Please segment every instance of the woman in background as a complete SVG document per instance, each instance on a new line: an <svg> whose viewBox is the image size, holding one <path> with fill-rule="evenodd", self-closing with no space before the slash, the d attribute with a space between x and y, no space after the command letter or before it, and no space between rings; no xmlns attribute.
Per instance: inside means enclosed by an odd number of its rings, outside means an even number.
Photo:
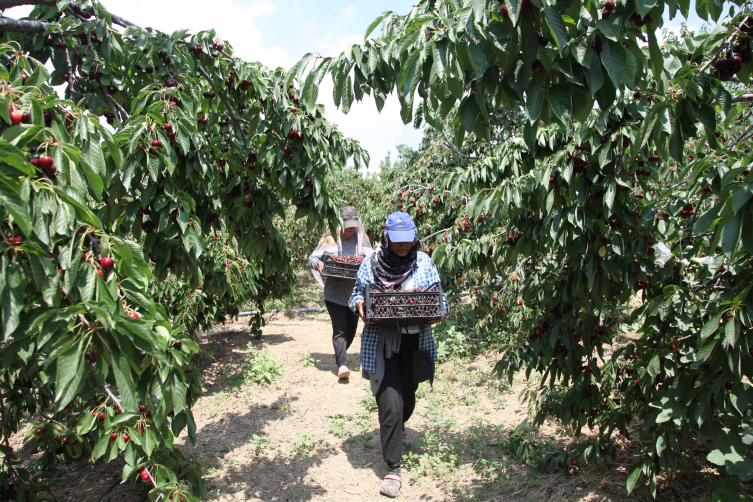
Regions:
<svg viewBox="0 0 753 502"><path fill-rule="evenodd" d="M338 229L338 239L336 243L329 230L324 234L315 250L310 257L309 265L315 278L324 292L325 304L331 319L333 330L333 344L339 379L347 379L351 375L348 368L347 351L352 343L356 333L359 317L348 308L348 302L355 284L355 279L350 279L326 276L322 278L323 260L324 254L343 256L369 256L372 252L371 245L354 206L349 206L341 209L340 214L343 221L343 227Z"/></svg>

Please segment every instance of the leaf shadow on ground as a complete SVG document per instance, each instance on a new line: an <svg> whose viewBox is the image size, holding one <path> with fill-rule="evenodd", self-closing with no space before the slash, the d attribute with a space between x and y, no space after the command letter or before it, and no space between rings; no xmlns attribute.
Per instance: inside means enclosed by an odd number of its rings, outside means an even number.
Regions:
<svg viewBox="0 0 753 502"><path fill-rule="evenodd" d="M265 430L270 423L287 419L292 402L297 401L296 397L280 396L269 404L251 405L246 413L223 413L219 409L215 415L218 419L205 424L197 432L197 444L192 448L184 438L180 448L196 457L204 465L208 499L224 494L231 494L244 500L248 498L270 499L282 491L288 500L310 500L313 496L327 492L322 486L310 480L306 474L314 467L319 466L324 459L331 454L331 449L324 445L306 444L291 452L276 451L269 459L269 448L265 442ZM219 473L220 466L224 469L224 473Z"/></svg>
<svg viewBox="0 0 753 502"><path fill-rule="evenodd" d="M250 356L249 343L257 351L263 351L266 347L283 344L293 339L284 333L264 335L262 339L256 338L248 329L235 331L229 330L217 334L211 333L201 339L201 349L205 353L204 364L208 365L202 372L202 378L205 388L203 395L210 396L240 387L243 382L243 366Z"/></svg>

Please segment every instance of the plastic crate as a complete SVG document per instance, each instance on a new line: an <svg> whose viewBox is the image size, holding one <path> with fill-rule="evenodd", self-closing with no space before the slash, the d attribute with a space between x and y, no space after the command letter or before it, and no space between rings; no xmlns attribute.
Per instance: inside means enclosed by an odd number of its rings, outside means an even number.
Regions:
<svg viewBox="0 0 753 502"><path fill-rule="evenodd" d="M407 326L424 324L443 319L445 315L443 290L440 283L436 283L425 290L421 291L412 291L384 292L378 285L366 284L364 300L366 308L366 319L379 325L399 326Z"/></svg>
<svg viewBox="0 0 753 502"><path fill-rule="evenodd" d="M333 259L331 255L325 254L323 256L323 263L324 263L321 275L325 276L349 279L355 280L357 277L357 273L360 267L360 263L352 264L339 262Z"/></svg>

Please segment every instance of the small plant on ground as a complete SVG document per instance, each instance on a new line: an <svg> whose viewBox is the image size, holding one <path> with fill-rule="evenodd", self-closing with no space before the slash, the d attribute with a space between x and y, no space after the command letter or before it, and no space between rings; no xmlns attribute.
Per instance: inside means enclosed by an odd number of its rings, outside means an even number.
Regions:
<svg viewBox="0 0 753 502"><path fill-rule="evenodd" d="M272 443L266 438L262 437L256 434L253 434L251 439L249 443L255 446L255 455L259 456L264 447Z"/></svg>
<svg viewBox="0 0 753 502"><path fill-rule="evenodd" d="M305 354L300 360L302 367L315 367L317 363L316 359L310 354Z"/></svg>
<svg viewBox="0 0 753 502"><path fill-rule="evenodd" d="M375 397L372 395L371 391L367 389L367 395L359 401L359 405L363 407L367 412L371 413L377 411L377 405Z"/></svg>
<svg viewBox="0 0 753 502"><path fill-rule="evenodd" d="M339 438L342 438L348 435L348 431L346 429L346 423L349 419L349 417L346 417L341 414L327 416L334 421L330 424L330 428L335 436Z"/></svg>
<svg viewBox="0 0 753 502"><path fill-rule="evenodd" d="M255 352L244 364L242 372L245 384L269 384L279 377L283 375L283 369L280 363L267 351ZM248 346L250 351L256 350L252 343L249 342Z"/></svg>
<svg viewBox="0 0 753 502"><path fill-rule="evenodd" d="M327 446L326 441L322 438L317 438L308 433L304 432L305 433L297 433L295 443L294 452L299 455L307 455L319 448Z"/></svg>

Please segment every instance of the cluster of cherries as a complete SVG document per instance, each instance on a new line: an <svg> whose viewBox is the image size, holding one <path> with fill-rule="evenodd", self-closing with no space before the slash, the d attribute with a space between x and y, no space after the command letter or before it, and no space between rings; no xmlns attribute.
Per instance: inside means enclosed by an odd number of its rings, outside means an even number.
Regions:
<svg viewBox="0 0 753 502"><path fill-rule="evenodd" d="M624 223L615 219L612 219L607 222L609 226L613 229L617 228L618 229L623 227Z"/></svg>
<svg viewBox="0 0 753 502"><path fill-rule="evenodd" d="M458 223L457 230L461 232L469 232L471 231L470 224L467 217L463 217Z"/></svg>
<svg viewBox="0 0 753 502"><path fill-rule="evenodd" d="M48 177L53 177L56 173L56 167L52 158L48 156L34 157L28 157L29 163L43 171Z"/></svg>
<svg viewBox="0 0 753 502"><path fill-rule="evenodd" d="M157 154L156 148L160 148L164 145L158 140L152 140L151 145L152 148L150 148L149 153L152 155L156 156Z"/></svg>
<svg viewBox="0 0 753 502"><path fill-rule="evenodd" d="M683 208L680 213L681 218L687 218L695 215L696 214L696 210L694 208L692 204L686 204Z"/></svg>
<svg viewBox="0 0 753 502"><path fill-rule="evenodd" d="M174 132L171 124L166 122L163 127L166 132L167 137L172 141L175 141L175 134Z"/></svg>
<svg viewBox="0 0 753 502"><path fill-rule="evenodd" d="M577 174L586 172L588 167L588 163L583 159L577 156L568 155L567 160L570 161L572 160L574 168L573 172Z"/></svg>
<svg viewBox="0 0 753 502"><path fill-rule="evenodd" d="M635 284L635 287L636 291L643 290L649 287L650 285L650 281L647 280L643 282L639 281Z"/></svg>
<svg viewBox="0 0 753 502"><path fill-rule="evenodd" d="M509 233L508 235L507 242L508 246L513 247L517 245L517 243L522 235L521 233L517 233L513 234L514 233Z"/></svg>
<svg viewBox="0 0 753 502"><path fill-rule="evenodd" d="M542 321L542 322L534 326L531 331L529 335L529 340L534 341L539 338L541 338L543 334L550 327L546 321Z"/></svg>
<svg viewBox="0 0 753 502"><path fill-rule="evenodd" d="M299 103L299 98L296 97L294 93L295 92L289 92L288 97L289 95L289 99L295 104L298 105ZM290 83L289 86L290 89L293 89L294 85L294 84Z"/></svg>
<svg viewBox="0 0 753 502"><path fill-rule="evenodd" d="M373 314L372 319L396 318L413 318L417 317L421 318L430 317L442 317L438 305L411 305L409 306L377 306L372 309Z"/></svg>
<svg viewBox="0 0 753 502"><path fill-rule="evenodd" d="M92 363L96 362L97 359L100 354L99 350L95 348L90 352L85 353L85 360L88 362Z"/></svg>
<svg viewBox="0 0 753 502"><path fill-rule="evenodd" d="M303 134L302 132L298 132L294 129L293 129L287 134L287 138L290 140L299 141L303 141Z"/></svg>
<svg viewBox="0 0 753 502"><path fill-rule="evenodd" d="M332 255L328 255L329 259L338 263L354 265L360 265L363 260L363 256L346 256Z"/></svg>
<svg viewBox="0 0 753 502"><path fill-rule="evenodd" d="M21 236L9 236L8 239L8 243L11 245L16 245L20 244L22 240Z"/></svg>
<svg viewBox="0 0 753 502"><path fill-rule="evenodd" d="M442 317L442 308L436 286L428 289L415 288L407 290L399 290L387 288L382 292L378 292L371 298L372 318L376 319L391 318L432 317ZM435 293L433 294L407 294L403 293Z"/></svg>

